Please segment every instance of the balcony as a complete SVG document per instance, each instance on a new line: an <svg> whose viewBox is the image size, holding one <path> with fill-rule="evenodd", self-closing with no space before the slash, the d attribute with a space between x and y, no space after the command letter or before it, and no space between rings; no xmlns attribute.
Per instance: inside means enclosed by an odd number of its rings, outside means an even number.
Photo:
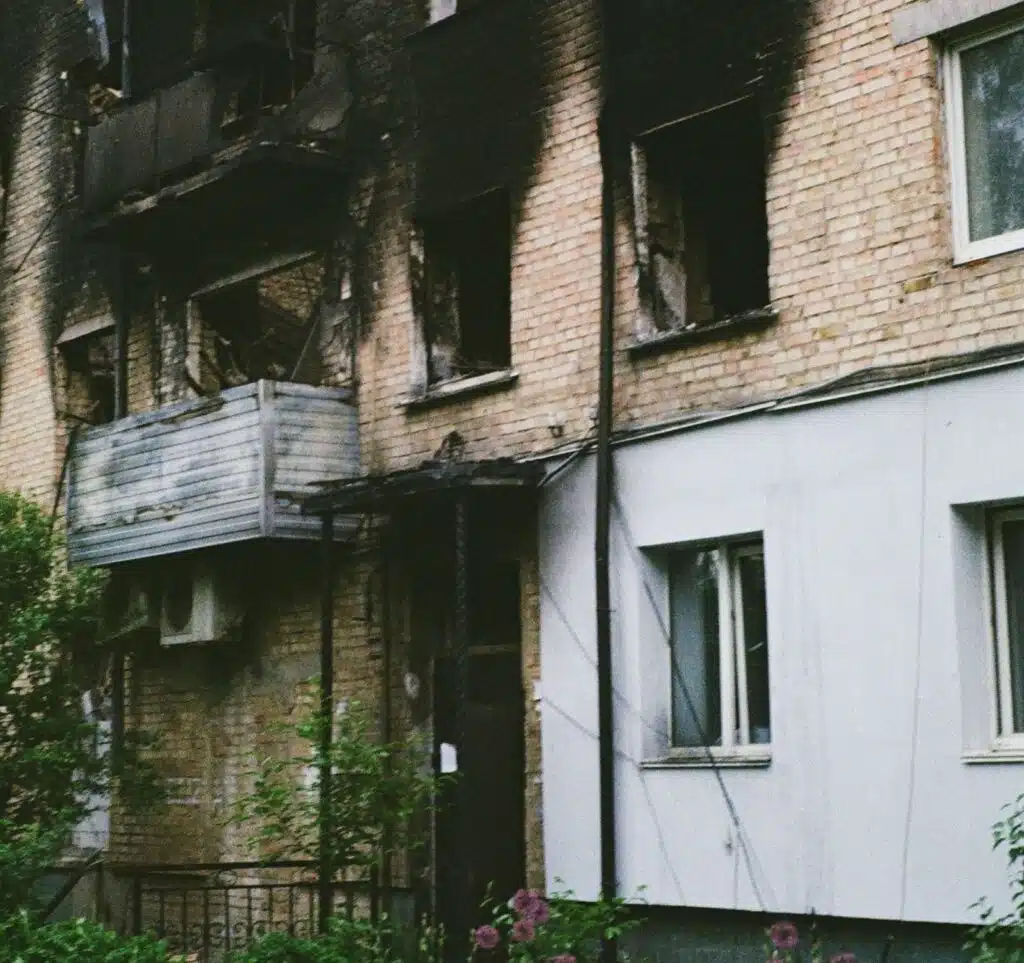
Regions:
<svg viewBox="0 0 1024 963"><path fill-rule="evenodd" d="M214 225L219 236L229 233L277 235L304 212L323 222L324 205L337 194L343 165L342 148L352 95L342 66L327 67L295 91L289 86L287 71L264 51L202 70L141 100L127 103L87 131L83 202L90 239L148 249L171 237L205 236Z"/></svg>
<svg viewBox="0 0 1024 963"><path fill-rule="evenodd" d="M75 441L69 468L67 507L69 555L75 563L103 566L230 543L262 539L316 539L320 520L302 516L299 500L314 491L318 482L356 476L359 469L357 415L347 390L268 381L261 381L86 430Z"/></svg>

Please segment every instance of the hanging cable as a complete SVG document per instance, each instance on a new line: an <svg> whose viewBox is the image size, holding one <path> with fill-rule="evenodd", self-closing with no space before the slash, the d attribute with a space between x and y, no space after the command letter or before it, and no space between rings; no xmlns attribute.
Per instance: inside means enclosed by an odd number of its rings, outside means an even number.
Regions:
<svg viewBox="0 0 1024 963"><path fill-rule="evenodd" d="M924 570L927 536L926 522L927 514L927 482L929 390L925 386L922 403L922 424L921 431L919 496L920 500L918 554L916 630L910 749L907 804L906 809L901 864L899 919L904 919L907 899L910 839L915 798L918 743L919 737L924 604Z"/></svg>

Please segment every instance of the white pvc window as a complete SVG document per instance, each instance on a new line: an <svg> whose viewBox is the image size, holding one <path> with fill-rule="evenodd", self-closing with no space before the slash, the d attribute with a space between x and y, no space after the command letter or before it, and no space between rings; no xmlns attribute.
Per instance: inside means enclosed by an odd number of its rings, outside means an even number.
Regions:
<svg viewBox="0 0 1024 963"><path fill-rule="evenodd" d="M952 213L955 261L964 262L1024 248L1024 22L980 35L951 46L946 55L946 81L950 160L952 179Z"/></svg>
<svg viewBox="0 0 1024 963"><path fill-rule="evenodd" d="M746 747L767 747L771 741L767 616L763 543L759 541L698 546L674 551L670 561L670 606L672 645L672 747L683 752L713 748L738 751Z"/></svg>
<svg viewBox="0 0 1024 963"><path fill-rule="evenodd" d="M1024 746L1024 510L996 513L992 519L992 573L993 623L995 631L996 734L999 741Z"/></svg>

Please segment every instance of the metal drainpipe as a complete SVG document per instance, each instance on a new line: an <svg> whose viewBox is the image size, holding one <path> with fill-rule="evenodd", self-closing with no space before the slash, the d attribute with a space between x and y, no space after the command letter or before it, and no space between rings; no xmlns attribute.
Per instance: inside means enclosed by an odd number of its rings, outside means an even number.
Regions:
<svg viewBox="0 0 1024 963"><path fill-rule="evenodd" d="M333 913L333 861L331 857L332 832L330 798L332 773L329 761L333 738L333 613L334 603L333 538L334 516L329 512L323 516L321 533L322 557L320 677L320 711L322 727L320 733L319 813L320 821L318 863L318 928L321 933L326 932Z"/></svg>
<svg viewBox="0 0 1024 963"><path fill-rule="evenodd" d="M126 256L119 252L117 261L116 292L117 299L115 319L115 364L114 419L122 419L128 414L128 330L130 322L130 306L128 300L129 285L127 281L128 269ZM123 757L126 709L125 673L126 655L123 641L119 641L113 654L111 689L111 760L115 766L120 765Z"/></svg>
<svg viewBox="0 0 1024 963"><path fill-rule="evenodd" d="M615 777L610 580L610 534L612 479L613 469L611 439L613 425L615 253L614 186L607 100L607 96L598 122L602 169L601 230L601 299L596 471L595 544L596 641L597 647L600 830L601 896L607 901L617 896ZM617 957L617 940L607 939L602 942L601 963L614 963Z"/></svg>

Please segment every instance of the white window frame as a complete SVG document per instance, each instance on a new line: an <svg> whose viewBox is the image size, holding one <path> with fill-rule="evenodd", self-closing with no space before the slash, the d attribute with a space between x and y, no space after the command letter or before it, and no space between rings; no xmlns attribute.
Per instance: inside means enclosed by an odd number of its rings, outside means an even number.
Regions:
<svg viewBox="0 0 1024 963"><path fill-rule="evenodd" d="M970 237L969 209L962 81L960 57L964 51L1024 30L1024 20L1016 20L1012 24L974 35L950 45L944 53L944 80L947 119L947 146L951 179L951 211L954 263L962 264L1017 250L1024 249L1024 228L974 241Z"/></svg>
<svg viewBox="0 0 1024 963"><path fill-rule="evenodd" d="M712 758L737 758L754 762L770 761L773 742L753 743L750 738L749 701L743 645L744 633L742 607L733 603L742 596L739 559L754 556L766 557L764 536L751 536L690 546L680 545L676 549L701 548L718 551L720 561L718 570L719 673L722 740L720 745L697 747L675 745L674 701L675 675L673 638L669 683L670 728L668 741L670 758L686 761L706 762L710 751ZM769 665L769 706L771 706L771 671Z"/></svg>
<svg viewBox="0 0 1024 963"><path fill-rule="evenodd" d="M1024 521L1024 507L992 513L990 517L990 543L991 561L990 590L993 636L991 648L992 658L993 690L995 697L993 701L992 724L995 749L1024 750L1024 732L1013 732L1013 694L1011 682L1009 634L1009 622L1006 591L1006 568L1003 544L1003 526L1008 522Z"/></svg>

